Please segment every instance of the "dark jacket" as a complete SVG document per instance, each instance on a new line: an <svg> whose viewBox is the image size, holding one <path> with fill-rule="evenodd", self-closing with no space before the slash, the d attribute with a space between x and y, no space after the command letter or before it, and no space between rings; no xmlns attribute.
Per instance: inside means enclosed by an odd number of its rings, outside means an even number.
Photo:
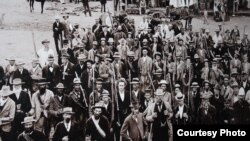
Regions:
<svg viewBox="0 0 250 141"><path fill-rule="evenodd" d="M71 122L71 126L69 131L69 133L66 129L64 122L62 121L63 122L59 122L56 127L55 130L54 134L52 138L52 141L62 141L62 138L66 136L68 136L69 140L70 141L80 141L80 131L79 131L77 126L72 120Z"/></svg>
<svg viewBox="0 0 250 141"><path fill-rule="evenodd" d="M32 84L32 80L28 70L24 68L23 69L22 75L18 68L17 70L16 70L13 75L13 79L18 78L19 78L23 81L22 82L26 83L22 86L24 87L22 88L31 89Z"/></svg>
<svg viewBox="0 0 250 141"><path fill-rule="evenodd" d="M104 139L99 133L92 119L93 118L89 118L87 121L86 126L86 135L90 135L91 137L91 141L110 141L111 137L110 139L110 130L109 123L107 118L103 116L101 116L99 120L99 125L101 129L105 132L106 136Z"/></svg>
<svg viewBox="0 0 250 141"><path fill-rule="evenodd" d="M42 77L46 79L47 82L50 82L49 87L49 89L52 89L60 82L61 78L61 73L60 68L57 64L53 64L52 67L53 67L53 71L51 72L49 68L50 66L48 65L44 66L42 70Z"/></svg>
<svg viewBox="0 0 250 141"><path fill-rule="evenodd" d="M58 26L56 22L54 22L53 25L53 37L55 38L59 38L62 34L63 29L63 25L60 21ZM57 27L58 30L56 30Z"/></svg>
<svg viewBox="0 0 250 141"><path fill-rule="evenodd" d="M45 136L42 132L35 130L31 133L32 134L28 136L33 139L35 141L47 141L47 140ZM18 137L18 141L27 141L24 137L22 132Z"/></svg>

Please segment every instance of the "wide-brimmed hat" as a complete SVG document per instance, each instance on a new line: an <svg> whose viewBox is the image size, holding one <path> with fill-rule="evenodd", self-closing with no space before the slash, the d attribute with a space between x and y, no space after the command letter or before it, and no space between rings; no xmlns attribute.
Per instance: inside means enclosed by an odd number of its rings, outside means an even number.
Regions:
<svg viewBox="0 0 250 141"><path fill-rule="evenodd" d="M21 85L25 83L23 82L22 82L21 78L16 78L12 80L14 81L10 84L15 85Z"/></svg>
<svg viewBox="0 0 250 141"><path fill-rule="evenodd" d="M63 109L62 113L65 114L74 114L73 109L72 111L72 107L67 107L63 108Z"/></svg>
<svg viewBox="0 0 250 141"><path fill-rule="evenodd" d="M144 43L148 43L148 40L147 39L143 39L142 43L143 42Z"/></svg>
<svg viewBox="0 0 250 141"><path fill-rule="evenodd" d="M179 101L180 101L184 100L185 96L185 95L180 92L178 92L175 97L176 100Z"/></svg>
<svg viewBox="0 0 250 141"><path fill-rule="evenodd" d="M130 57L134 57L135 56L134 52L130 51L128 53L127 51L127 56Z"/></svg>
<svg viewBox="0 0 250 141"><path fill-rule="evenodd" d="M191 88L199 88L199 84L196 82L194 82L191 84Z"/></svg>
<svg viewBox="0 0 250 141"><path fill-rule="evenodd" d="M194 57L195 59L199 59L200 58L198 54L195 54Z"/></svg>
<svg viewBox="0 0 250 141"><path fill-rule="evenodd" d="M163 89L157 89L154 94L157 96L161 96L165 94L164 93Z"/></svg>
<svg viewBox="0 0 250 141"><path fill-rule="evenodd" d="M231 74L232 75L238 74L237 69L232 69Z"/></svg>
<svg viewBox="0 0 250 141"><path fill-rule="evenodd" d="M108 41L109 43L113 43L114 41L114 39L113 38L109 38Z"/></svg>
<svg viewBox="0 0 250 141"><path fill-rule="evenodd" d="M103 109L104 107L103 103L99 102L97 104L96 102L94 106L92 106L92 110L97 109L95 108L99 108Z"/></svg>
<svg viewBox="0 0 250 141"><path fill-rule="evenodd" d="M120 52L115 52L113 56L115 58L120 58L121 57L119 53Z"/></svg>
<svg viewBox="0 0 250 141"><path fill-rule="evenodd" d="M6 59L8 61L15 61L16 59L12 56Z"/></svg>
<svg viewBox="0 0 250 141"><path fill-rule="evenodd" d="M48 61L54 61L54 56L51 54L49 54L48 57Z"/></svg>
<svg viewBox="0 0 250 141"><path fill-rule="evenodd" d="M61 58L70 58L70 55L68 53L64 52L61 56Z"/></svg>
<svg viewBox="0 0 250 141"><path fill-rule="evenodd" d="M163 73L162 69L157 69L154 73L154 75L162 75Z"/></svg>
<svg viewBox="0 0 250 141"><path fill-rule="evenodd" d="M156 52L154 55L155 58L157 55L161 57L162 56L160 52Z"/></svg>
<svg viewBox="0 0 250 141"><path fill-rule="evenodd" d="M40 64L40 63L39 59L34 58L32 61L33 64Z"/></svg>
<svg viewBox="0 0 250 141"><path fill-rule="evenodd" d="M96 84L102 84L103 83L103 79L101 78L97 78L96 80Z"/></svg>
<svg viewBox="0 0 250 141"><path fill-rule="evenodd" d="M15 64L17 66L26 64L21 60L17 60Z"/></svg>
<svg viewBox="0 0 250 141"><path fill-rule="evenodd" d="M206 79L203 83L203 85L208 84L210 85L210 82L207 80Z"/></svg>
<svg viewBox="0 0 250 141"><path fill-rule="evenodd" d="M27 116L29 117L25 117L23 122L20 123L23 124L27 123L34 122L36 121L33 116Z"/></svg>
<svg viewBox="0 0 250 141"><path fill-rule="evenodd" d="M167 85L169 83L165 80L160 80L159 84L162 85L163 84Z"/></svg>
<svg viewBox="0 0 250 141"><path fill-rule="evenodd" d="M76 58L80 61L81 60L87 59L87 56L86 55L82 53L83 54L78 54L80 55Z"/></svg>
<svg viewBox="0 0 250 141"><path fill-rule="evenodd" d="M231 86L232 87L239 87L238 83L237 83L235 80Z"/></svg>
<svg viewBox="0 0 250 141"><path fill-rule="evenodd" d="M64 89L65 88L63 84L64 83L58 83L55 88L56 89Z"/></svg>
<svg viewBox="0 0 250 141"><path fill-rule="evenodd" d="M41 42L42 44L46 43L50 43L51 42L47 39L45 39Z"/></svg>
<svg viewBox="0 0 250 141"><path fill-rule="evenodd" d="M140 82L139 78L133 78L131 84L139 84Z"/></svg>
<svg viewBox="0 0 250 141"><path fill-rule="evenodd" d="M126 43L126 40L123 38L122 38L118 41L121 45L121 43Z"/></svg>
<svg viewBox="0 0 250 141"><path fill-rule="evenodd" d="M107 90L103 90L101 94L102 97L109 97L110 95L108 91Z"/></svg>
<svg viewBox="0 0 250 141"><path fill-rule="evenodd" d="M12 94L14 92L10 90L10 86L7 86L6 85L2 86L2 89L0 91L0 96L8 96Z"/></svg>
<svg viewBox="0 0 250 141"><path fill-rule="evenodd" d="M180 88L181 87L180 84L177 83L177 85L176 83L174 87L176 88Z"/></svg>
<svg viewBox="0 0 250 141"><path fill-rule="evenodd" d="M74 78L73 83L74 84L81 84L81 80L78 78Z"/></svg>
<svg viewBox="0 0 250 141"><path fill-rule="evenodd" d="M149 48L147 47L142 47L141 49L142 51L145 50L149 51Z"/></svg>

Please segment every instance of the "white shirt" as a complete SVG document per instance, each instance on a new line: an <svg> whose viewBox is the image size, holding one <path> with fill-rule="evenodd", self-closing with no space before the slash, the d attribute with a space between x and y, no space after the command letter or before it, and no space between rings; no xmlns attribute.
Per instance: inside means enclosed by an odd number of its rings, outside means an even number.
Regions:
<svg viewBox="0 0 250 141"><path fill-rule="evenodd" d="M58 96L59 100L61 101L62 100L62 96Z"/></svg>
<svg viewBox="0 0 250 141"><path fill-rule="evenodd" d="M183 104L182 106L177 107L179 108L180 119L181 118L182 120L184 106Z"/></svg>
<svg viewBox="0 0 250 141"><path fill-rule="evenodd" d="M134 91L135 96L138 97L138 90L136 91Z"/></svg>
<svg viewBox="0 0 250 141"><path fill-rule="evenodd" d="M15 92L15 94L17 98L18 100L20 96L20 92L22 91L17 91L19 92Z"/></svg>
<svg viewBox="0 0 250 141"><path fill-rule="evenodd" d="M125 96L124 92L119 92L121 100L124 101L125 97Z"/></svg>
<svg viewBox="0 0 250 141"><path fill-rule="evenodd" d="M68 132L69 132L71 125L71 121L68 123L64 122L65 127Z"/></svg>
<svg viewBox="0 0 250 141"><path fill-rule="evenodd" d="M51 54L54 56L54 51L51 49L50 48L47 52L43 47L42 49L38 50L37 55L38 53L40 63L43 68L47 63L48 65L48 55Z"/></svg>

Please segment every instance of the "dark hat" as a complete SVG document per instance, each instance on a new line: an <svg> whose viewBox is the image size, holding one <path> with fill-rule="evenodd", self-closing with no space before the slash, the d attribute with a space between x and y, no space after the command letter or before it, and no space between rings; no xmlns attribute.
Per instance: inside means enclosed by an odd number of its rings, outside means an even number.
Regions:
<svg viewBox="0 0 250 141"><path fill-rule="evenodd" d="M141 107L139 101L132 101L130 105L129 106L130 108L134 108L139 109Z"/></svg>
<svg viewBox="0 0 250 141"><path fill-rule="evenodd" d="M62 54L61 58L70 58L70 55L69 54L65 52L65 53Z"/></svg>
<svg viewBox="0 0 250 141"><path fill-rule="evenodd" d="M142 50L146 50L149 51L149 48L147 47L142 47L141 51Z"/></svg>
<svg viewBox="0 0 250 141"><path fill-rule="evenodd" d="M203 83L205 86L205 84L209 84L210 86L210 82L207 80L206 79Z"/></svg>
<svg viewBox="0 0 250 141"><path fill-rule="evenodd" d="M46 43L50 43L51 42L47 39L45 39L41 42L42 44Z"/></svg>
<svg viewBox="0 0 250 141"><path fill-rule="evenodd" d="M229 75L227 74L224 75L224 80L225 78L229 79Z"/></svg>
<svg viewBox="0 0 250 141"><path fill-rule="evenodd" d="M221 86L218 84L217 83L214 87L214 90L216 90L220 91L221 90Z"/></svg>
<svg viewBox="0 0 250 141"><path fill-rule="evenodd" d="M151 95L152 90L148 88L146 90L145 88L145 93L150 93Z"/></svg>
<svg viewBox="0 0 250 141"><path fill-rule="evenodd" d="M185 95L180 92L178 92L175 97L176 100L179 101L183 101L185 97Z"/></svg>
<svg viewBox="0 0 250 141"><path fill-rule="evenodd" d="M157 69L154 73L154 75L161 75L163 73L162 69Z"/></svg>
<svg viewBox="0 0 250 141"><path fill-rule="evenodd" d="M121 57L119 53L120 52L115 52L113 56L115 58L120 58Z"/></svg>
<svg viewBox="0 0 250 141"><path fill-rule="evenodd" d="M107 25L102 25L102 27L106 27L109 28L109 26Z"/></svg>
<svg viewBox="0 0 250 141"><path fill-rule="evenodd" d="M85 61L86 65L89 61L89 63L94 64L94 61L89 59Z"/></svg>
<svg viewBox="0 0 250 141"><path fill-rule="evenodd" d="M63 40L63 44L68 44L68 40Z"/></svg>
<svg viewBox="0 0 250 141"><path fill-rule="evenodd" d="M51 54L49 54L48 57L48 61L53 61L54 60L54 56Z"/></svg>
<svg viewBox="0 0 250 141"><path fill-rule="evenodd" d="M157 55L161 57L161 53L160 52L156 52L154 55L155 58Z"/></svg>

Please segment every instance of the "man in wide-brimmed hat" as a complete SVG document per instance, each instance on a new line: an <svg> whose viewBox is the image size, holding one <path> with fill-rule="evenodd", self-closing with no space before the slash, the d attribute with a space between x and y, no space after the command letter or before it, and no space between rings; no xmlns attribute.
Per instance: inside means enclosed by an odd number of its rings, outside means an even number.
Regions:
<svg viewBox="0 0 250 141"><path fill-rule="evenodd" d="M31 75L31 77L35 75L39 77L42 77L42 70L39 59L34 58L32 61L32 67L29 71Z"/></svg>
<svg viewBox="0 0 250 141"><path fill-rule="evenodd" d="M165 92L161 89L157 89L155 92L155 102L149 106L146 115L146 119L148 122L152 122L153 126L153 127L150 132L153 134L148 136L152 137L152 138L153 141L159 141L159 140L163 141L168 140L172 138L172 126L170 122L171 117L172 119L173 113L172 109L169 103L165 101L163 101L164 93ZM167 131L169 132L166 132Z"/></svg>
<svg viewBox="0 0 250 141"><path fill-rule="evenodd" d="M126 62L128 62L122 59L120 54L118 53L120 52L115 52L113 56L114 60L112 63L112 64L114 67L114 71L116 78L116 80L122 77L127 77L127 69L125 65L124 61ZM127 54L124 55L127 57Z"/></svg>
<svg viewBox="0 0 250 141"><path fill-rule="evenodd" d="M130 115L126 118L122 126L120 134L121 134L122 138L122 140L126 140L141 141L145 139L146 139L145 133L144 122L143 114L140 111L139 113L140 106L140 102L138 101L133 101L130 106L132 111Z"/></svg>
<svg viewBox="0 0 250 141"><path fill-rule="evenodd" d="M24 69L24 65L25 63L20 59L17 61L16 62L17 69L13 74L13 79L18 78L19 78L23 81L22 82L26 83L23 85L23 89L26 89L26 91L29 90L31 90L31 85L32 87L31 83L32 85L31 77L28 70L25 68Z"/></svg>
<svg viewBox="0 0 250 141"><path fill-rule="evenodd" d="M190 123L191 121L191 115L192 115L188 106L184 104L185 95L180 92L179 91L175 97L176 102L177 100L177 105L174 110L174 116L175 118L174 123L177 125L186 125Z"/></svg>
<svg viewBox="0 0 250 141"><path fill-rule="evenodd" d="M6 59L8 62L8 64L5 68L5 72L4 71L1 73L5 73L5 80L8 81L6 83L8 84L12 82L13 77L13 73L15 72L17 68L15 64L16 59L14 57L10 57ZM4 76L3 74L2 76Z"/></svg>
<svg viewBox="0 0 250 141"><path fill-rule="evenodd" d="M52 91L46 88L49 82L46 82L46 80L41 80L41 81L36 83L38 87L38 89L32 96L31 101L32 107L30 111L29 110L29 115L33 115L34 116L36 121L35 124L35 129L40 131L44 131L46 137L49 137L50 127L50 123L48 123L48 116L49 118L48 110L51 100L52 99L54 95Z"/></svg>
<svg viewBox="0 0 250 141"><path fill-rule="evenodd" d="M91 136L91 139L94 140L98 140L107 141L111 140L110 132L109 123L106 117L103 116L102 113L104 106L103 108L103 103L97 103L92 107L93 115L87 120L86 127L86 135Z"/></svg>
<svg viewBox="0 0 250 141"><path fill-rule="evenodd" d="M74 84L70 83L73 85L73 89L69 94L69 100L71 104L71 106L73 110L73 112L77 113L74 118L77 124L79 124L79 129L81 132L81 138L83 138L85 126L86 121L88 113L88 108L86 107L90 105L87 104L87 95L85 90L83 89L82 88L82 83L80 79L81 78L74 78L73 83Z"/></svg>
<svg viewBox="0 0 250 141"><path fill-rule="evenodd" d="M22 122L24 118L29 111L30 111L31 107L30 97L28 93L27 92L22 90L22 85L25 83L19 78L15 78L13 81L12 85L13 87L13 91L11 95L9 97L15 102L16 106L15 118L13 122L14 123L13 126L14 131L18 134L17 135L21 133L24 129L22 125L21 124L21 120Z"/></svg>
<svg viewBox="0 0 250 141"><path fill-rule="evenodd" d="M29 117L25 117L23 121L19 123L24 125L22 125L24 128L24 132L20 133L18 137L18 141L27 141L27 139L33 140L46 141L47 141L47 139L44 134L44 133L35 129L34 128L35 118L34 120L33 116L27 116Z"/></svg>
<svg viewBox="0 0 250 141"><path fill-rule="evenodd" d="M163 90L164 94L163 99L161 100L168 102L171 106L172 100L172 98L171 94L168 90L169 86L168 88L169 84L169 82L165 80L162 79L159 83L161 89Z"/></svg>
<svg viewBox="0 0 250 141"><path fill-rule="evenodd" d="M140 89L140 82L139 78L133 78L131 82L132 88L131 97L132 95L131 99L132 97L132 101L139 101L140 102L144 101L144 94Z"/></svg>
<svg viewBox="0 0 250 141"><path fill-rule="evenodd" d="M63 117L63 120L56 125L55 131L52 138L52 141L65 141L65 140L69 141L73 140L76 141L80 141L82 139L79 133L80 133L80 131L77 124L73 121L73 117L75 113L74 111L73 113L72 107L67 107L63 108L61 113Z"/></svg>
<svg viewBox="0 0 250 141"><path fill-rule="evenodd" d="M64 26L60 21L60 17L57 15L55 18L55 22L53 24L53 36L54 40L57 53L58 55L60 52L61 47L62 49L62 34Z"/></svg>
<svg viewBox="0 0 250 141"><path fill-rule="evenodd" d="M15 140L14 131L12 127L12 125L15 115L16 106L14 101L10 98L9 97L13 92L11 91L9 86L5 86L5 84L0 91L0 106L1 110L0 119L0 123L1 137L2 141L6 141Z"/></svg>
<svg viewBox="0 0 250 141"><path fill-rule="evenodd" d="M57 124L58 123L63 120L62 114L63 108L70 105L68 96L67 95L65 92L65 88L63 84L62 83L58 83L54 89L55 91L53 98L52 97L51 102L49 106L49 114L51 115L50 119L51 117L51 124L55 127Z"/></svg>

